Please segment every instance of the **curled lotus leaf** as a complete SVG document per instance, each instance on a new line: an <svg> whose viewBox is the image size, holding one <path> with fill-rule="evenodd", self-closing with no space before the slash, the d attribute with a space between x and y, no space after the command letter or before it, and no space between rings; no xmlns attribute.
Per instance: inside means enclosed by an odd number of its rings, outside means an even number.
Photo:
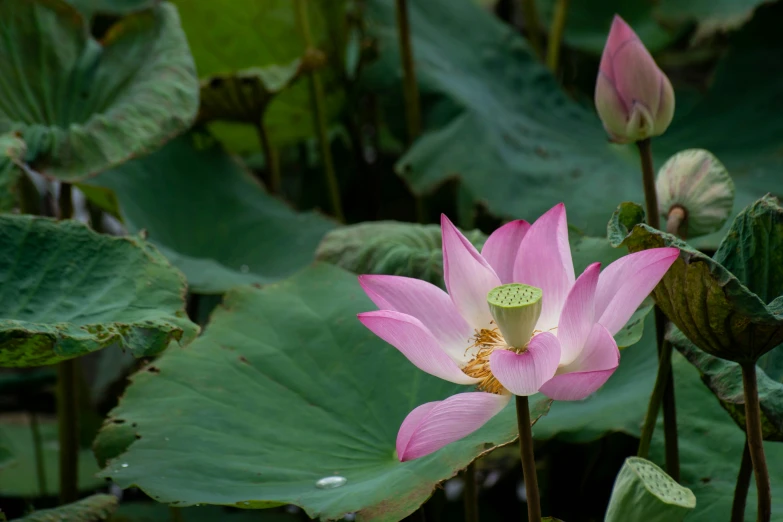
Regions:
<svg viewBox="0 0 783 522"><path fill-rule="evenodd" d="M35 170L50 178L72 182L81 180L156 149L191 125L198 109L198 82L192 57L175 7L167 2L125 16L113 22L99 40L91 36L89 19L64 0L6 0L0 3L0 18L5 22L0 27L0 73L4 80L0 85L0 133L19 132L27 147L25 160Z"/></svg>
<svg viewBox="0 0 783 522"><path fill-rule="evenodd" d="M609 224L609 236L615 246L625 246L632 252L659 247L678 247L681 254L653 292L654 299L663 312L692 343L711 355L740 363L754 363L763 355L783 343L783 297L777 297L783 290L783 265L779 259L783 254L783 210L774 197L765 196L742 211L736 218L713 258L709 257L676 237L641 223L633 224L633 216L644 215L636 204L625 203L619 207Z"/></svg>
<svg viewBox="0 0 783 522"><path fill-rule="evenodd" d="M199 328L188 320L184 309L185 279L160 252L140 237L115 237L97 233L77 221L57 221L47 218L29 216L1 215L0 220L0 298L0 367L27 367L48 365L113 346L128 350L136 357L152 356L164 350L171 342L188 343L196 334Z"/></svg>
<svg viewBox="0 0 783 522"><path fill-rule="evenodd" d="M200 105L198 121L206 123L213 121L231 121L256 125L260 123L269 105L276 96L301 77L304 62L300 59L296 59L286 65L271 65L263 67L255 67L235 72L210 76L201 82L200 95Z"/></svg>

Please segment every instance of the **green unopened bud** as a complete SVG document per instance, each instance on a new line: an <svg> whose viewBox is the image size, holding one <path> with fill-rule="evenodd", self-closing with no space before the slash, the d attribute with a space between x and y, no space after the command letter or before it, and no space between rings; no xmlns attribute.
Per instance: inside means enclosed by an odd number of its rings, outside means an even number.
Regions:
<svg viewBox="0 0 783 522"><path fill-rule="evenodd" d="M532 286L514 283L500 286L495 288L489 292L487 299L491 313L508 346L519 349L524 348L530 340L541 312L542 306L542 290Z"/></svg>
<svg viewBox="0 0 783 522"><path fill-rule="evenodd" d="M699 149L688 149L675 154L666 161L659 171L656 186L660 213L676 222L668 224L669 231L690 238L711 233L721 229L731 214L734 202L734 184L728 172L721 162L707 150Z"/></svg>
<svg viewBox="0 0 783 522"><path fill-rule="evenodd" d="M604 522L623 522L634 521L657 522L681 522L696 504L696 499L691 490L680 485L656 465L642 458L630 457L625 462L616 479Z"/></svg>

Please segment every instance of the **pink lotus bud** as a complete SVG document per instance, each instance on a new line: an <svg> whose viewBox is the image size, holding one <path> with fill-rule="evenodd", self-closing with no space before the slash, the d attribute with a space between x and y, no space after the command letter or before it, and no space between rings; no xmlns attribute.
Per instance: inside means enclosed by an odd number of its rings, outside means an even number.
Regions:
<svg viewBox="0 0 783 522"><path fill-rule="evenodd" d="M667 77L661 70L636 34L621 17L615 15L602 56L596 84L595 97L596 108L606 130L613 141L620 143L634 142L662 134L670 124L674 113L675 101L672 85Z"/></svg>

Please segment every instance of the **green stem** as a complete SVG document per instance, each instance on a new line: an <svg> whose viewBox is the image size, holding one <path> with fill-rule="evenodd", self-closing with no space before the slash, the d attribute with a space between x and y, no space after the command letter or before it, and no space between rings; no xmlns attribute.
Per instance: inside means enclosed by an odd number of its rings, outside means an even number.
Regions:
<svg viewBox="0 0 783 522"><path fill-rule="evenodd" d="M414 62L410 24L408 13L407 0L396 0L396 12L397 26L403 74L404 93L408 140L410 145L421 134L422 124L419 93Z"/></svg>
<svg viewBox="0 0 783 522"><path fill-rule="evenodd" d="M534 454L530 414L529 410L528 397L524 396L516 396L516 403L520 448L520 454L522 465L524 481L527 495L528 517L528 522L541 522L542 518L536 468Z"/></svg>
<svg viewBox="0 0 783 522"><path fill-rule="evenodd" d="M764 451L760 407L759 401L755 362L742 364L743 385L744 389L747 443L754 471L758 498L758 510L757 522L769 522L771 517L771 485Z"/></svg>
<svg viewBox="0 0 783 522"><path fill-rule="evenodd" d="M681 237L684 241L686 239L685 228L684 226L686 221L687 215L685 210L682 206L676 205L670 209L667 218L666 229L667 233Z"/></svg>
<svg viewBox="0 0 783 522"><path fill-rule="evenodd" d="M666 472L677 482L680 482L680 471L676 411L673 373L670 369L665 385L662 404L663 410ZM669 356L669 364L671 368L671 353Z"/></svg>
<svg viewBox="0 0 783 522"><path fill-rule="evenodd" d="M72 196L72 188L69 183L61 182L58 200L59 214L59 219L71 219L74 214L74 210Z"/></svg>
<svg viewBox="0 0 783 522"><path fill-rule="evenodd" d="M557 0L554 13L549 36L547 54L547 66L553 74L556 74L558 67L563 33L567 15L569 0Z"/></svg>
<svg viewBox="0 0 783 522"><path fill-rule="evenodd" d="M731 515L731 522L744 522L745 516L744 516L748 492L749 490L751 475L753 470L747 438L743 450L740 468L738 473L733 500Z"/></svg>
<svg viewBox="0 0 783 522"><path fill-rule="evenodd" d="M59 477L60 481L59 498L60 504L66 504L78 500L78 464L79 442L76 385L76 371L77 359L71 359L58 363L57 404L59 444Z"/></svg>
<svg viewBox="0 0 783 522"><path fill-rule="evenodd" d="M169 508L170 514L170 518L172 522L184 522L184 518L182 513L182 509L177 507L171 506Z"/></svg>
<svg viewBox="0 0 783 522"><path fill-rule="evenodd" d="M476 479L476 465L475 461L469 464L464 473L465 488L463 495L465 515L465 522L479 522L478 495L478 491Z"/></svg>
<svg viewBox="0 0 783 522"><path fill-rule="evenodd" d="M272 194L279 194L281 189L282 179L277 151L271 143L269 136L263 121L259 121L256 125L257 134L262 148L266 165L267 177L269 181L269 189Z"/></svg>
<svg viewBox="0 0 783 522"><path fill-rule="evenodd" d="M71 359L58 363L57 404L59 447L59 477L60 481L59 500L62 505L78 500L78 471L79 431L77 401L77 359ZM62 182L60 186L58 202L59 212L59 219L70 219L73 215L72 188L70 184Z"/></svg>
<svg viewBox="0 0 783 522"><path fill-rule="evenodd" d="M345 221L340 192L329 140L324 89L320 75L316 69L308 73L310 78L310 94L313 107L314 119L321 156L324 166L324 172L328 188L332 211L336 219L341 222ZM303 37L307 52L311 52L315 48L311 32L307 7L308 0L295 0L294 4L298 23Z"/></svg>
<svg viewBox="0 0 783 522"><path fill-rule="evenodd" d="M679 453L677 435L676 406L675 400L673 375L671 371L671 348L664 340L666 318L656 305L655 312L655 322L659 361L658 373L663 372L665 365L666 376L662 383L663 388L661 398L655 401L651 398L649 405L653 410L648 409L645 423L652 421L653 425L649 429L654 430L654 423L662 403L663 406L665 443L666 469L669 475L675 480L679 481ZM637 142L640 158L648 224L655 229L660 229L660 219L655 182L655 177L650 138ZM652 436L652 431L648 433L643 432L643 436ZM647 445L645 456L649 448L649 439ZM643 443L640 442L640 457ZM660 377L656 376L656 385Z"/></svg>
<svg viewBox="0 0 783 522"><path fill-rule="evenodd" d="M527 29L527 36L530 44L535 54L540 60L544 60L543 41L540 28L537 8L534 0L521 0L522 7L522 11Z"/></svg>
<svg viewBox="0 0 783 522"><path fill-rule="evenodd" d="M34 411L30 411L30 425L32 438L33 442L36 473L40 495L41 497L45 497L47 494L47 489L45 463L43 451L43 446L38 419L38 414Z"/></svg>
<svg viewBox="0 0 783 522"><path fill-rule="evenodd" d="M671 345L668 341L664 341L660 350L658 371L656 377L654 388L649 400L648 406L640 438L637 456L643 458L648 458L650 445L655 428L656 421L659 413L667 381L671 371L671 357L672 349Z"/></svg>
<svg viewBox="0 0 783 522"><path fill-rule="evenodd" d="M660 220L655 183L655 177L651 147L651 141L649 138L637 142L640 156L647 217L647 224L656 229L660 228Z"/></svg>
<svg viewBox="0 0 783 522"><path fill-rule="evenodd" d="M422 132L422 121L420 101L413 51L409 14L407 0L395 0L397 27L402 68L403 72L403 88L407 129L407 143L409 147L413 144ZM426 205L422 197L414 194L417 219L421 223L428 223Z"/></svg>
<svg viewBox="0 0 783 522"><path fill-rule="evenodd" d="M40 195L36 186L28 174L22 173L18 183L20 211L22 214L41 215L41 202Z"/></svg>

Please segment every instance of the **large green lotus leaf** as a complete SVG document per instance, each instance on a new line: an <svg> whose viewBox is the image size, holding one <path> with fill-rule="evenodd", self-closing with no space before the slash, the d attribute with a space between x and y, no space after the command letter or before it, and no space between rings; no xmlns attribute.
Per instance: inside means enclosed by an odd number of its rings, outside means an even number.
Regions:
<svg viewBox="0 0 783 522"><path fill-rule="evenodd" d="M61 0L7 0L0 4L0 75L5 79L0 86L0 132L20 131L27 146L27 160L33 168L50 177L68 181L80 180L117 165L132 157L153 150L188 127L195 117L198 104L198 84L192 59L174 7L167 3L123 18L111 26L99 42L91 38L87 22L75 9Z"/></svg>
<svg viewBox="0 0 783 522"><path fill-rule="evenodd" d="M622 205L614 215L609 225L609 236L615 244L625 246L632 252L659 247L678 247L681 254L652 293L662 312L697 346L712 355L738 362L753 362L783 342L783 297L768 304L743 284L743 280L723 266L717 259L723 259L748 282L764 290L767 280L770 288L777 288L783 267L774 261L780 254L774 251L783 231L778 224L783 216L783 211L774 198L764 197L746 209L737 217L714 259L694 249L674 236L640 223L629 229L635 219L644 213L632 204Z"/></svg>
<svg viewBox="0 0 783 522"><path fill-rule="evenodd" d="M200 77L226 76L253 68L283 67L305 56L305 45L297 24L293 0L235 0L217 3L198 0L173 0L179 10ZM273 143L285 143L314 135L310 93L306 82L300 82L273 98L265 117L265 124ZM345 0L307 0L313 38L318 48L326 53L330 65L338 66L344 48ZM215 123L209 127L231 151L244 153L260 151L254 127L245 124ZM341 109L345 91L335 84L338 72L334 66L321 71L327 90L327 113L333 118Z"/></svg>
<svg viewBox="0 0 783 522"><path fill-rule="evenodd" d="M704 382L720 401L722 405L735 421L740 429L745 430L745 402L741 368L739 364L715 357L701 350L678 330L674 329L666 335L673 344L699 371ZM765 440L783 441L783 378L783 349L777 348L762 357L758 363L757 374L762 421L763 436Z"/></svg>
<svg viewBox="0 0 783 522"><path fill-rule="evenodd" d="M697 498L696 507L686 520L690 522L712 522L725 519L731 511L733 494L746 436L738 427L699 378L698 371L675 351L672 361L677 404L678 434L681 469L680 483L693 491ZM776 464L783 461L783 445L767 441L764 446L774 493L783 490L783 467ZM664 462L663 419L659 417L651 450L651 458L660 465ZM756 520L756 489L752 483L748 498L744 520ZM783 496L773 493L772 518L774 522L783 522Z"/></svg>
<svg viewBox="0 0 783 522"><path fill-rule="evenodd" d="M317 213L298 213L266 192L238 160L229 156L215 140L206 134L194 131L176 139L152 155L129 162L90 181L92 185L111 188L118 196L125 224L131 232L146 230L149 237L171 261L185 273L191 290L201 293L222 293L234 286L253 283L268 283L284 278L312 262L316 248L325 233L336 225Z"/></svg>
<svg viewBox="0 0 783 522"><path fill-rule="evenodd" d="M118 499L115 495L100 494L96 494L73 503L57 507L52 509L38 510L22 518L16 519L20 522L59 522L72 520L82 522L99 522L109 520L116 509L118 504Z"/></svg>
<svg viewBox="0 0 783 522"><path fill-rule="evenodd" d="M121 346L139 357L157 354L174 341L186 343L195 336L198 327L188 320L184 308L185 279L156 249L140 238L100 235L77 221L58 222L47 218L27 216L0 215L0 304L0 366L13 367L41 366L76 357L110 346Z"/></svg>
<svg viewBox="0 0 783 522"><path fill-rule="evenodd" d="M202 506L196 507L179 508L179 514L182 522L299 522L301 519L299 515L286 513L273 512L268 510L263 512L233 509L233 510L218 506ZM109 522L172 522L171 508L164 504L148 502L130 502L121 504L115 515L111 518Z"/></svg>
<svg viewBox="0 0 783 522"><path fill-rule="evenodd" d="M38 497L40 493L32 434L28 415L6 414L0 417L0 439L4 440L13 459L8 461L0 469L0 490L4 497ZM58 431L56 419L48 417L39 417L38 422L42 443L46 490L46 495L56 495L59 488L59 454ZM102 486L106 481L95 476L99 469L89 448L82 448L79 453L78 463L79 491L90 491Z"/></svg>
<svg viewBox="0 0 783 522"><path fill-rule="evenodd" d="M121 487L137 486L161 503L218 504L254 508L287 502L302 506L311 517L327 520L357 511L359 520L398 521L411 513L431 495L436 485L494 446L512 441L517 436L513 403L475 433L423 459L400 463L395 456L395 438L401 422L412 409L425 402L437 400L466 389L430 376L411 365L399 352L375 336L356 319L356 313L375 309L352 274L327 264L316 264L289 279L263 288L241 287L229 291L222 306L216 310L203 336L185 349L169 350L151 366L135 375L119 406L109 414L108 427L120 421L134 426L135 438L127 452L112 459L101 475L110 477ZM320 489L317 481L338 475L348 480L340 488ZM547 410L550 401L543 398L534 401L534 419ZM102 430L95 443L97 451L104 443Z"/></svg>
<svg viewBox="0 0 783 522"><path fill-rule="evenodd" d="M448 179L459 178L478 200L485 202L489 211L499 216L516 216L522 211L536 217L562 200L567 204L570 222L592 236L603 233L607 217L619 201L643 200L641 178L636 147L610 144L593 108L577 104L562 91L553 77L531 54L523 38L469 0L434 0L409 4L421 94L437 101L425 115L429 129L400 161L396 169L418 195L428 193ZM732 39L733 46L720 63L709 91L699 102L681 108L667 134L653 141L658 164L677 150L696 146L711 150L726 165L736 183L738 209L778 186L783 164L773 137L783 133L783 120L764 117L783 92L783 76L768 74L783 54L776 21L783 11L778 4L758 10L760 14ZM380 60L366 75L368 87L383 92L391 110L399 110L399 70L393 2L374 0L367 4L372 29L380 41ZM748 129L738 138L736 128Z"/></svg>

